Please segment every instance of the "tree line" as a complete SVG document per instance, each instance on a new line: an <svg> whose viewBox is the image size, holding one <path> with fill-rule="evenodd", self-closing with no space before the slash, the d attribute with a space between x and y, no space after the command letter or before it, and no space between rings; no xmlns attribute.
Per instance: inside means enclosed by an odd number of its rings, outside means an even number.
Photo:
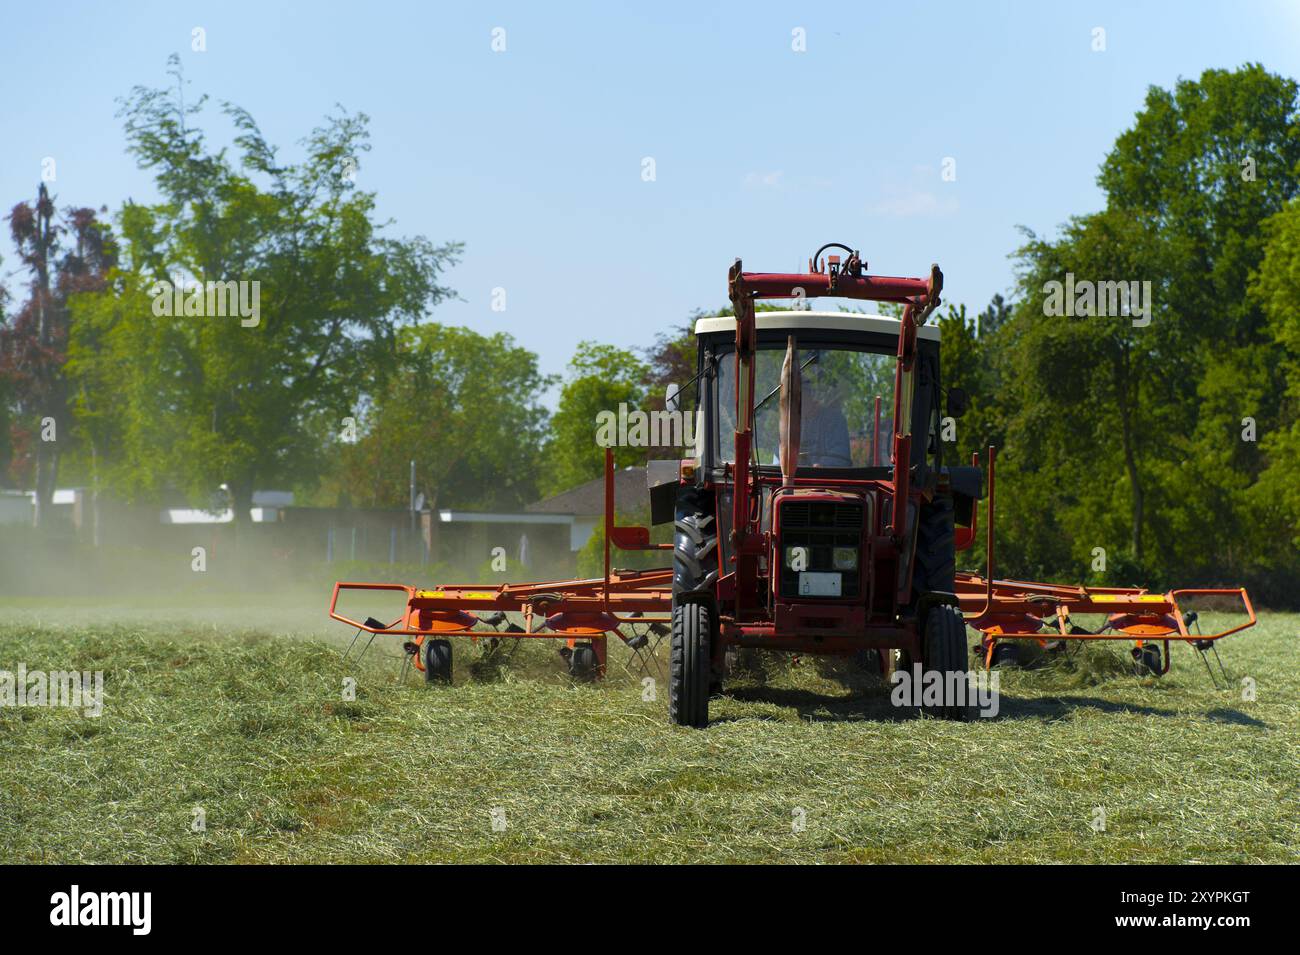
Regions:
<svg viewBox="0 0 1300 955"><path fill-rule="evenodd" d="M595 442L596 415L614 409L662 410L666 387L694 376L693 319L726 309L703 309L637 351L583 341L561 377L542 374L538 357L508 336L430 322L429 314L455 294L444 277L465 251L459 243L393 236L356 176L369 145L366 116L337 110L303 140L297 161L284 161L247 112L230 102L215 106L232 132L232 146L215 147L203 130L213 111L205 96L186 103L184 79L174 61L164 88L137 87L120 102L127 149L154 178L159 200L116 209L60 208L44 186L7 216L22 289L10 300L0 289L0 482L35 491L41 521L55 485L87 485L128 500L151 500L171 492L245 513L254 488L293 488L303 500L324 505L406 507L411 459L427 506L509 510L599 476L604 452ZM999 572L1043 578L1160 586L1246 582L1272 603L1294 602L1300 567L1300 129L1296 82L1251 64L1153 89L1100 166L1103 208L1071 218L1049 237L1025 231L1015 258L1016 287L977 313L950 303L942 317L944 379L972 397L945 456L963 462L993 443L999 450ZM619 447L620 467L672 450Z"/></svg>

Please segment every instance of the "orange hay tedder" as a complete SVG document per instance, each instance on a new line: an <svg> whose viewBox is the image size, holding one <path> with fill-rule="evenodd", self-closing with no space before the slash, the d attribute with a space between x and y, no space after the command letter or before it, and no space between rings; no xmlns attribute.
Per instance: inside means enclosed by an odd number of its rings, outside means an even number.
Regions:
<svg viewBox="0 0 1300 955"><path fill-rule="evenodd" d="M608 637L615 636L640 654L666 635L670 638L669 713L674 723L705 727L710 697L721 690L733 648L764 648L802 654L860 655L888 679L897 670L945 688L938 699L926 693L925 711L960 720L971 712L963 687L970 658L966 627L980 632L983 666L1012 662L1017 641L1032 640L1051 650L1077 640L1132 640L1135 666L1156 676L1168 672L1170 643L1190 642L1204 660L1220 638L1256 623L1246 590L1106 588L1035 583L994 577L994 448L984 466L945 461L942 425L967 410L964 392L941 387L939 329L926 322L940 302L943 273L934 265L927 279L870 276L856 251L834 243L817 250L805 274L749 273L735 262L727 280L735 317L703 318L697 324L695 445L688 459L651 463L647 470L652 524L674 523L674 544L652 544L647 527L615 525L612 454L607 449L605 469L605 571L601 578L520 584L416 586L339 582L334 587L329 616L363 632L403 637L410 661L432 682L451 679L451 636L492 639L561 638L571 672L580 679L604 675ZM899 320L851 312L755 311L757 299L844 298L901 305ZM406 610L393 622L351 620L337 610L341 592L402 591ZM1201 596L1241 602L1247 619L1233 628L1204 634L1180 601ZM976 541L978 500L987 498L985 576L955 571L955 555ZM611 569L611 550L672 550L672 567L640 571ZM1091 630L1077 622L1084 615L1103 615ZM881 403L892 395L892 417L882 418ZM679 397L670 394L669 411L681 411Z"/></svg>

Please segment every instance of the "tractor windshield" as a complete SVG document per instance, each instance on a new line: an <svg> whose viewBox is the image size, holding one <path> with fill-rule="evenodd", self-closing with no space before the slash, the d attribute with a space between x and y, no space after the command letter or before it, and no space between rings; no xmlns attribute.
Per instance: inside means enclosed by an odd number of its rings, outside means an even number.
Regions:
<svg viewBox="0 0 1300 955"><path fill-rule="evenodd" d="M806 467L853 468L888 465L893 433L892 427L895 355L837 346L823 347L799 343L802 386L802 410L799 466ZM780 374L785 355L785 345L760 345L755 358L755 460L762 465L779 465ZM734 352L722 355L718 366L716 427L714 438L717 460L730 463L734 458L736 375Z"/></svg>

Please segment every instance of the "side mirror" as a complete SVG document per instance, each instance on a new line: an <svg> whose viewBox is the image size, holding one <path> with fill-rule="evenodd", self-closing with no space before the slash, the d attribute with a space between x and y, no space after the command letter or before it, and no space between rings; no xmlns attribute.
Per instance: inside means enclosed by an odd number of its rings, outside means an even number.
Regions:
<svg viewBox="0 0 1300 955"><path fill-rule="evenodd" d="M957 418L961 417L969 410L970 400L966 391L962 388L954 386L947 390L946 410L949 417Z"/></svg>
<svg viewBox="0 0 1300 955"><path fill-rule="evenodd" d="M681 406L680 393L680 389L676 383L671 383L667 386L665 402L665 408L669 411L679 411Z"/></svg>

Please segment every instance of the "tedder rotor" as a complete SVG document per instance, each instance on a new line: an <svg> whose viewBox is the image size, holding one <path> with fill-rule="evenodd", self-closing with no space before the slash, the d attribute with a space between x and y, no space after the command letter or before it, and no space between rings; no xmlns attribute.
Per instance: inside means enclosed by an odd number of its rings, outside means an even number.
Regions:
<svg viewBox="0 0 1300 955"><path fill-rule="evenodd" d="M994 575L995 449L968 465L945 460L940 422L965 412L966 395L941 385L939 329L926 322L939 304L944 278L936 265L925 279L871 276L856 250L832 244L817 250L806 273L752 273L736 261L727 278L734 317L703 318L697 323L696 428L692 456L648 467L651 523L674 523L674 543L652 544L649 528L615 524L612 452L606 450L604 575L600 578L521 584L415 586L340 582L334 588L329 615L366 633L408 637L404 648L430 681L451 679L451 636L563 639L571 670L578 676L603 676L610 634L640 649L648 635L623 632L637 626L670 636L669 714L678 725L706 726L710 697L720 691L731 648L761 648L802 654L867 655L887 677L897 671L934 684L941 692L925 696L922 708L945 719L969 716L967 626L983 634L979 649L984 667L1010 660L1019 640L1054 647L1076 640L1130 639L1138 667L1157 675L1169 671L1169 644L1188 641L1205 657L1219 639L1255 624L1255 614L1245 589L1182 589L1152 594L1145 589L1072 586L999 579ZM841 312L755 310L758 300L836 298L891 303L902 310L899 319ZM406 610L392 622L351 620L337 610L342 591L402 591ZM1239 601L1248 619L1230 629L1204 634L1178 601L1199 597ZM611 569L611 550L672 550L672 567L641 571ZM985 574L958 573L955 556L977 539L977 501L986 498ZM1086 628L1077 618L1102 614L1106 623ZM523 617L502 631L509 612Z"/></svg>

